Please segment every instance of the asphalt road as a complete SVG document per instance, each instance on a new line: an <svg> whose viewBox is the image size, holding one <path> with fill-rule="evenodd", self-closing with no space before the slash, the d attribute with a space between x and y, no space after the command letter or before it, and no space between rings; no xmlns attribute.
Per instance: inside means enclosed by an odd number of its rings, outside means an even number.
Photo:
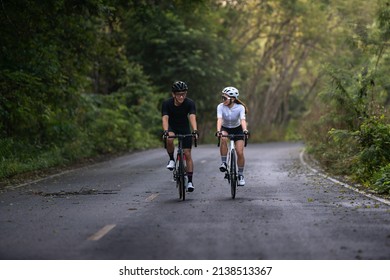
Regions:
<svg viewBox="0 0 390 280"><path fill-rule="evenodd" d="M166 170L167 156L163 148L135 153L45 179L33 184L11 188L0 194L0 259L16 260L47 259L63 260L95 259L110 260L132 259L147 260L156 259L213 260L217 259L320 260L390 259L390 206L339 185L315 174L300 162L299 156L303 146L299 143L249 144L246 150L246 186L239 189L235 200L231 199L229 186L219 169L219 153L216 145L201 145L193 151L195 167L194 180L195 192L188 194L186 202L180 201L170 172Z"/></svg>

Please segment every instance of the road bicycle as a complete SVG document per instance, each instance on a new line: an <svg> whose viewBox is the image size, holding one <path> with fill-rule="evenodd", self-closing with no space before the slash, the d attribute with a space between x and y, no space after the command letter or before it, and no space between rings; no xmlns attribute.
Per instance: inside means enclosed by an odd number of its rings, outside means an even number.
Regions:
<svg viewBox="0 0 390 280"><path fill-rule="evenodd" d="M231 195L232 199L235 199L237 186L238 184L237 160L237 156L235 146L235 141L234 141L236 137L244 137L244 145L246 148L248 139L247 135L243 134L230 134L226 135L222 135L218 137L218 146L219 148L220 144L221 137L224 137L229 138L228 148L227 159L227 166L224 179L227 179L229 184L230 184L231 190Z"/></svg>
<svg viewBox="0 0 390 280"><path fill-rule="evenodd" d="M178 139L178 145L176 156L175 166L173 170L173 178L176 183L176 187L178 190L179 195L179 199L180 199L184 201L185 200L187 184L188 184L188 180L186 166L186 160L185 155L183 151L182 145L184 138L189 137L193 137L194 141L194 146L197 147L197 141L196 137L192 134L179 134L172 136L167 136L164 141L165 145L165 149L167 144L166 142L166 138L171 138Z"/></svg>

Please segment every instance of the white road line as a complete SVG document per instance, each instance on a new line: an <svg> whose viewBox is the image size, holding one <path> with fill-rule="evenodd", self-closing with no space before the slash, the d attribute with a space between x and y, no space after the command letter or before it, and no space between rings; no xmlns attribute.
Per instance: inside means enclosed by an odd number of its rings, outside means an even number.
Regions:
<svg viewBox="0 0 390 280"><path fill-rule="evenodd" d="M153 193L155 194L152 194L145 199L145 201L150 202L154 200L159 194L157 193Z"/></svg>
<svg viewBox="0 0 390 280"><path fill-rule="evenodd" d="M99 240L103 237L117 225L114 224L109 224L111 225L107 225L102 228L94 234L89 237L88 240L94 241L98 241Z"/></svg>
<svg viewBox="0 0 390 280"><path fill-rule="evenodd" d="M305 151L303 149L300 154L300 159L301 163L313 172L331 181L344 187L359 193L365 196L376 200L385 204L390 205L390 201L365 192L358 189L338 180L331 177L327 175L322 173L308 165L304 160L303 157Z"/></svg>
<svg viewBox="0 0 390 280"><path fill-rule="evenodd" d="M23 183L19 184L20 185L10 186L6 186L5 189L10 190L15 190L22 187L35 184L41 181L57 177L74 171L76 170L67 170L56 174L55 174L45 177Z"/></svg>

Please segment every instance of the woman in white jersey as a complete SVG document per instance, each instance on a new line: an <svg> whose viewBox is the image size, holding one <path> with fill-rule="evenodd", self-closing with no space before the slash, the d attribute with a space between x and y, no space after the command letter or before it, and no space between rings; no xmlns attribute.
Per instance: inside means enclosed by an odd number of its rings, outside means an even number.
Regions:
<svg viewBox="0 0 390 280"><path fill-rule="evenodd" d="M222 90L222 100L224 101L217 106L217 131L216 136L219 137L222 135L233 134L245 134L245 137L248 137L249 133L247 129L246 117L247 109L246 105L238 99L239 91L234 87L227 87ZM244 137L235 137L235 146L237 154L238 176L238 186L245 186L244 174L245 159L244 154ZM227 167L226 161L228 149L227 144L229 140L225 137L221 137L220 153L222 162L220 168L220 172L225 172Z"/></svg>

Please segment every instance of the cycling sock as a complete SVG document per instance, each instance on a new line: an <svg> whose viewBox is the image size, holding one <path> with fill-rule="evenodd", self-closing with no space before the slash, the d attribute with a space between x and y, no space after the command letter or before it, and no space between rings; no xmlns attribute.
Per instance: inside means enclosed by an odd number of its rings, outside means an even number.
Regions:
<svg viewBox="0 0 390 280"><path fill-rule="evenodd" d="M168 153L170 160L173 160L174 162L174 153L172 152L173 153Z"/></svg>
<svg viewBox="0 0 390 280"><path fill-rule="evenodd" d="M192 182L193 172L187 172L188 182Z"/></svg>
<svg viewBox="0 0 390 280"><path fill-rule="evenodd" d="M244 167L238 167L238 175L243 175L244 169Z"/></svg>
<svg viewBox="0 0 390 280"><path fill-rule="evenodd" d="M226 163L227 159L227 156L221 156L221 161L224 163Z"/></svg>

